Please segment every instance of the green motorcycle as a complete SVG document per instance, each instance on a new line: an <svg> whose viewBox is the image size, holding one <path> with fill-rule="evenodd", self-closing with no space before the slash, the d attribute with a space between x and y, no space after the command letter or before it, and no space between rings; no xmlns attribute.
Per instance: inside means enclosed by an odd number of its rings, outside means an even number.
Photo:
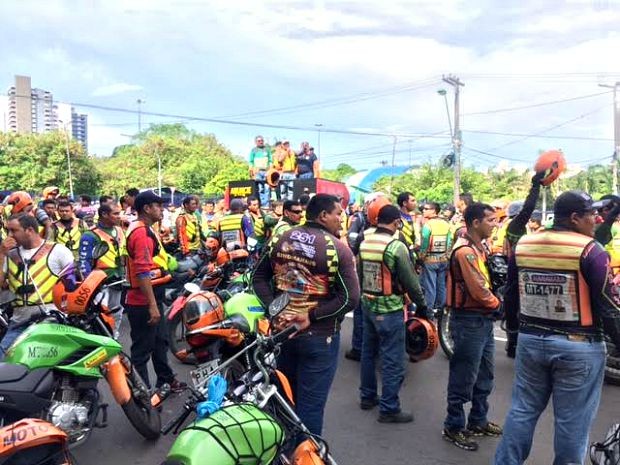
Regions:
<svg viewBox="0 0 620 465"><path fill-rule="evenodd" d="M41 314L41 322L32 325L21 334L7 352L4 363L0 363L0 416L4 425L23 418L40 418L49 422L66 432L71 443L84 442L95 427L104 427L107 422L107 405L101 403L98 385L100 378L106 378L114 398L136 430L147 439L159 438L160 420L158 411L152 407L150 392L122 350L121 346L112 336L114 320L105 307L104 294L109 286L105 286L106 276L103 271L93 271L85 281L73 292L59 292L54 304L64 311L52 310Z"/></svg>

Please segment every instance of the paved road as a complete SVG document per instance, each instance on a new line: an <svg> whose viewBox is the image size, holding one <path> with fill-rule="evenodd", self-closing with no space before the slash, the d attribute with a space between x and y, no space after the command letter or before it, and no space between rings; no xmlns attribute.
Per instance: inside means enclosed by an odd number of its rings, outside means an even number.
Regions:
<svg viewBox="0 0 620 465"><path fill-rule="evenodd" d="M445 411L445 399L447 380L447 361L440 352L433 359L417 364L409 364L405 384L401 392L403 408L412 410L416 416L415 423L404 425L387 425L376 422L377 411L361 411L358 406L359 364L343 359L343 351L349 347L351 320L347 319L344 324L340 363L329 401L325 422L325 434L329 441L332 453L340 465L390 465L395 464L446 465L476 465L489 464L497 444L497 439L482 439L478 452L465 452L441 439L441 429ZM132 428L117 405L110 400L108 428L95 431L89 442L74 451L80 465L160 464L175 437L161 437L157 442L144 441ZM498 340L496 354L496 388L490 400L491 408L490 418L502 423L509 406L513 370L511 360L505 357L502 342ZM612 422L620 418L620 387L605 386L600 409L592 431L592 438L602 438ZM549 408L540 419L529 465L539 465L552 463L553 440L551 415ZM174 409L181 404L182 398L178 396L168 403L162 415L164 421L171 416ZM186 379L189 368L173 362L180 376ZM111 399L105 385L101 383L106 399Z"/></svg>

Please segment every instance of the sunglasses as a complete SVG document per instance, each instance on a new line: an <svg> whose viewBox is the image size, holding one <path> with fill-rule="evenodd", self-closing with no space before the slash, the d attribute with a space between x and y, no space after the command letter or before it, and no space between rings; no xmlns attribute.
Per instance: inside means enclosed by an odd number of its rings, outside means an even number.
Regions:
<svg viewBox="0 0 620 465"><path fill-rule="evenodd" d="M297 214L302 214L303 212L303 210L288 210L292 213Z"/></svg>

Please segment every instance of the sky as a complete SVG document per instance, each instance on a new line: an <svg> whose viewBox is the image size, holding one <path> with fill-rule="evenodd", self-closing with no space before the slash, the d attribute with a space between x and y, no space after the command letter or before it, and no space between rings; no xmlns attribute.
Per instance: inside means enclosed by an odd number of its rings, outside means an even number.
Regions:
<svg viewBox="0 0 620 465"><path fill-rule="evenodd" d="M142 129L153 123L182 122L199 132L212 133L238 156L247 157L255 136L261 134L270 141L289 139L294 149L304 140L312 142L325 168L347 163L358 169L377 167L382 163L401 165L438 161L451 147L449 119L454 117L454 88L441 80L442 76L455 75L464 83L460 96L463 165L482 169L494 165L523 167L532 165L540 150L561 147L571 165L609 163L613 150L613 90L599 86L620 81L620 0L524 1L299 1L264 2L256 1L132 0L20 1L0 3L0 90L10 87L16 74L32 76L32 86L52 91L56 100L69 103L89 116L89 151L104 157L138 131L138 99L145 102L140 105ZM444 100L437 90L448 90Z"/></svg>

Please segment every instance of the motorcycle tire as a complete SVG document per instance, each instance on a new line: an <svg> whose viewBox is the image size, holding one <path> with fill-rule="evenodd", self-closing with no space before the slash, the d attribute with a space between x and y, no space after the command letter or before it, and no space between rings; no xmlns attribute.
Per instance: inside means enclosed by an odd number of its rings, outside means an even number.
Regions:
<svg viewBox="0 0 620 465"><path fill-rule="evenodd" d="M607 346L607 352L608 352L605 369L605 382L611 385L616 385L620 386L620 352L616 351L614 344L608 341Z"/></svg>
<svg viewBox="0 0 620 465"><path fill-rule="evenodd" d="M127 374L127 378L130 388L132 394L129 400L122 408L126 416L134 428L145 438L149 440L159 439L161 427L161 419L158 411L152 407L148 390L143 391L147 394L140 396L136 396L135 391L145 389L143 382L137 373L133 369ZM136 387L142 385L142 389Z"/></svg>
<svg viewBox="0 0 620 465"><path fill-rule="evenodd" d="M169 346L169 350L176 359L182 363L191 365L195 365L197 362L196 357L189 351L190 347L185 341L185 329L182 320L182 315L179 311L172 319L166 321L167 327Z"/></svg>
<svg viewBox="0 0 620 465"><path fill-rule="evenodd" d="M437 313L437 323L439 338L440 345L446 357L449 359L451 358L454 352L454 343L451 336L450 331L450 310L447 308L445 308Z"/></svg>

